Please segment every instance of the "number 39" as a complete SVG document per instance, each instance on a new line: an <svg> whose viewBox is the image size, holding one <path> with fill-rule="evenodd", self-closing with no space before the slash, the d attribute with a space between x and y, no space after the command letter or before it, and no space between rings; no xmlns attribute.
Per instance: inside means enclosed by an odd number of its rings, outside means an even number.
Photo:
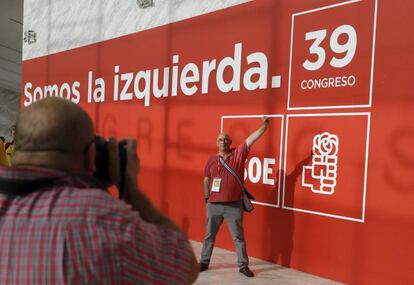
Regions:
<svg viewBox="0 0 414 285"><path fill-rule="evenodd" d="M357 37L355 29L350 25L343 25L336 28L332 33L330 39L330 47L332 51L339 54L346 53L342 58L332 57L329 63L332 66L336 68L340 68L345 66L349 64L352 60L355 54L357 43ZM316 61L311 61L307 59L303 64L304 68L310 71L314 71L319 69L325 63L326 55L325 49L320 46L321 42L323 41L327 33L327 29L320 30L306 33L305 36L305 40L314 40L313 44L310 46L309 50L310 54L316 54L317 58ZM341 34L348 34L348 41L343 44L339 44L338 40Z"/></svg>

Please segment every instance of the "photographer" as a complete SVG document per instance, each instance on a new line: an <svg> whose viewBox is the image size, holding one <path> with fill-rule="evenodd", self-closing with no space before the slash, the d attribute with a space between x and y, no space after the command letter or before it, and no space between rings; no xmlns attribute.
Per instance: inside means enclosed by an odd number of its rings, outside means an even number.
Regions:
<svg viewBox="0 0 414 285"><path fill-rule="evenodd" d="M102 189L92 176L95 171L95 136L91 119L81 108L67 100L58 98L47 98L25 108L18 118L12 168L0 167L0 253L0 284L191 284L197 279L198 265L188 240L175 224L155 208L138 188L136 179L139 169L135 140L127 139L120 143L126 149L125 202L116 199ZM118 142L111 138L108 143L110 181L117 185L120 180Z"/></svg>

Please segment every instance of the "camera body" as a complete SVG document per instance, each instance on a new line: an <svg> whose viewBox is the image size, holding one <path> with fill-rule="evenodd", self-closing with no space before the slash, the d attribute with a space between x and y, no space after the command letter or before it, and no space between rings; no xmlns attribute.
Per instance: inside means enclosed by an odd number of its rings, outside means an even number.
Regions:
<svg viewBox="0 0 414 285"><path fill-rule="evenodd" d="M104 138L100 136L95 136L95 146L96 150L95 163L96 170L93 176L97 179L106 187L108 187L112 184L109 173L109 157L108 142ZM120 174L120 180L118 185L119 193L119 199L123 198L124 193L125 177L127 158L126 148L123 144L119 143L118 146L119 150Z"/></svg>

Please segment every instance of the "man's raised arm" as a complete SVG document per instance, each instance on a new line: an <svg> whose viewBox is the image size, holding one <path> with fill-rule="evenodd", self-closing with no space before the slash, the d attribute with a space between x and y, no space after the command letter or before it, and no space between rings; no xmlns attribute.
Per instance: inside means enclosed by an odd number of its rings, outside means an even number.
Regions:
<svg viewBox="0 0 414 285"><path fill-rule="evenodd" d="M255 131L251 134L249 136L246 140L246 143L249 148L258 140L267 129L267 127L269 123L269 118L267 117L263 117L261 126Z"/></svg>

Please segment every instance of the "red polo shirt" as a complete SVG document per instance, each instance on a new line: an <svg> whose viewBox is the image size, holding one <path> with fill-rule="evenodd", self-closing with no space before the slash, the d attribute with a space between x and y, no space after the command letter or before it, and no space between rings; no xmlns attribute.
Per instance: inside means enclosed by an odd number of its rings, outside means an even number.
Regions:
<svg viewBox="0 0 414 285"><path fill-rule="evenodd" d="M230 202L237 201L241 200L242 194L239 183L237 181L224 167L219 161L219 157L217 154L210 157L206 165L205 170L205 177L210 178L210 182L209 186L210 192L209 202ZM238 174L242 181L244 181L244 166L249 150L247 145L244 141L244 143L233 149L232 149L230 154L225 160L228 165ZM216 192L211 191L212 183L214 178L221 178L220 191Z"/></svg>

